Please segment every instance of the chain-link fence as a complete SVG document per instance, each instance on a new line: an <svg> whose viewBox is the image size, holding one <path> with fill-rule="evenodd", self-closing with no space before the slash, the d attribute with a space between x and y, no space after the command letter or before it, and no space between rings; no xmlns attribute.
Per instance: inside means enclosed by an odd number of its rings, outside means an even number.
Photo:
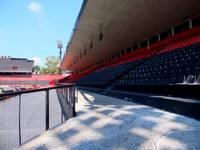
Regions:
<svg viewBox="0 0 200 150"><path fill-rule="evenodd" d="M11 149L17 147L31 139L36 136L53 127L74 116L75 116L75 89L74 84L70 84L66 85L62 85L55 87L25 91L22 91L11 93L0 94L0 149L3 150Z"/></svg>

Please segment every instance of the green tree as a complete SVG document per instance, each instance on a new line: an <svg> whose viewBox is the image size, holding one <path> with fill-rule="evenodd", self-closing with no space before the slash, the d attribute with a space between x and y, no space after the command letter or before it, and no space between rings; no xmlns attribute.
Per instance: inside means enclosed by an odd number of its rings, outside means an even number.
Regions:
<svg viewBox="0 0 200 150"><path fill-rule="evenodd" d="M40 70L40 73L43 74L48 74L47 69L46 67L42 67Z"/></svg>
<svg viewBox="0 0 200 150"><path fill-rule="evenodd" d="M58 69L59 61L59 57L54 56L50 56L46 58L46 63L45 64L47 67L45 71L44 69L45 74L58 74L59 72L59 67Z"/></svg>
<svg viewBox="0 0 200 150"><path fill-rule="evenodd" d="M36 72L40 72L41 68L40 66L36 65L34 67L34 71Z"/></svg>

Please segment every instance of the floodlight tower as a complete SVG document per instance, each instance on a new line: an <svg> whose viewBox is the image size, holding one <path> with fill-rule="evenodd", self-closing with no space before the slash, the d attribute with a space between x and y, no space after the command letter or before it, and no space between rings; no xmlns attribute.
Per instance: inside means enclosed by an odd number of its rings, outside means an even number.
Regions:
<svg viewBox="0 0 200 150"><path fill-rule="evenodd" d="M60 67L61 65L61 58L63 45L61 40L57 40L57 46L60 50L59 55L60 53ZM61 74L61 69L59 69L59 73Z"/></svg>

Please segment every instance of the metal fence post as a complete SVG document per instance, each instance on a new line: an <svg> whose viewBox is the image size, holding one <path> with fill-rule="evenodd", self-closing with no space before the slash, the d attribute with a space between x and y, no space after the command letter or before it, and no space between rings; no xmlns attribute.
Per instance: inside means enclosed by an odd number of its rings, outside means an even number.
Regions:
<svg viewBox="0 0 200 150"><path fill-rule="evenodd" d="M78 101L78 88L76 86L75 91L75 100L77 104Z"/></svg>
<svg viewBox="0 0 200 150"><path fill-rule="evenodd" d="M50 129L49 128L49 90L46 90L46 130Z"/></svg>
<svg viewBox="0 0 200 150"><path fill-rule="evenodd" d="M63 123L63 117L62 113L63 113L61 109L61 123Z"/></svg>
<svg viewBox="0 0 200 150"><path fill-rule="evenodd" d="M73 117L77 116L76 115L75 106L75 86L73 86L71 92L72 90L72 94L73 108Z"/></svg>
<svg viewBox="0 0 200 150"><path fill-rule="evenodd" d="M18 121L19 125L19 145L21 145L21 93L19 96L19 123Z"/></svg>
<svg viewBox="0 0 200 150"><path fill-rule="evenodd" d="M59 118L56 118L55 124L60 123L60 118L62 123L71 117L76 115L75 109L76 95L76 90L74 84L70 84L64 85L52 87L37 89L25 90L19 91L15 91L12 93L0 93L0 102L1 106L8 105L8 106L12 105L17 105L14 109L15 114L12 114L14 118L13 122L16 124L10 124L12 123L8 116L12 113L8 113L12 107L12 106L8 109L7 107L2 107L2 111L1 115L7 115L2 119L9 121L5 121L5 127L0 125L0 129L4 130L5 136L0 137L0 149L11 149L18 146L22 145L23 143L40 134L46 130L48 130L52 127L54 127L54 122L49 122L52 121L50 117L53 119L54 115ZM36 116L40 115L44 117L38 117L43 125L37 126L31 126L33 130L27 130L27 132L24 132L25 130L30 128L30 125L26 123L26 122L32 114L32 110L27 109L38 106L34 104L30 105L29 101L38 97L38 101L42 102L43 106L41 106L42 109L41 114L38 112ZM61 111L61 116L57 110L53 112L55 110L50 110L51 108L50 104L54 104L54 102L56 103L56 107L60 105ZM56 90L55 96L56 100L54 101L50 101L50 95L51 90ZM9 131L10 127L17 129L13 130L11 134ZM12 134L17 136L19 136L13 139ZM42 92L41 95L35 92ZM53 117L51 116L50 111L52 111ZM40 129L36 131L35 129ZM42 96L43 98L39 97ZM6 99L9 98L9 100ZM30 100L29 98L30 95Z"/></svg>

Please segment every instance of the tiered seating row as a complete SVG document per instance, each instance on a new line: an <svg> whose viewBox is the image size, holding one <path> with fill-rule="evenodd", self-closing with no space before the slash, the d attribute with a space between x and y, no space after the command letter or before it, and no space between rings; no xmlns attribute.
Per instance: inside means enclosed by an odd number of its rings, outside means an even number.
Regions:
<svg viewBox="0 0 200 150"><path fill-rule="evenodd" d="M195 36L189 36L189 39L193 39L190 45L180 47L187 39L186 37L181 41L180 39L176 41L171 42L172 46L171 47L169 43L162 47L160 49L157 53L150 57L146 57L143 61L134 67L130 67L127 71L125 71L119 76L113 67L103 69L92 73L77 81L78 85L89 87L104 88L118 90L123 91L138 92L153 93L169 95L188 97L200 97L198 91L200 88L200 42L198 42L194 43L195 39L199 39L200 35L195 33ZM125 68L126 64L122 64L115 67L120 69ZM175 49L170 49L166 50L166 47L171 48L175 47L174 42L179 47ZM81 80L82 84L78 84ZM111 75L114 78L110 78ZM132 61L133 63L137 61Z"/></svg>
<svg viewBox="0 0 200 150"><path fill-rule="evenodd" d="M75 82L79 85L86 86L84 85L90 86L94 86L94 87L98 86L99 87L104 87L108 86L109 82L113 80L118 76L125 72L129 69L133 67L133 66L138 64L142 60L138 61L130 62L128 63L115 66L98 70L88 75L87 75L80 79Z"/></svg>
<svg viewBox="0 0 200 150"><path fill-rule="evenodd" d="M166 52L179 48L192 44L199 42L200 42L200 26L193 28L184 32L178 34L165 39L158 42L152 43L154 44L149 45L149 50L148 47L144 47L141 49L136 50L123 56L116 60L113 60L105 64L95 67L91 67L91 68L80 73L74 74L68 78L58 81L61 83L66 82L64 83L69 83L74 82L79 79L97 70L107 67L112 67L113 65L117 65L122 64L128 62L150 57L156 53L162 53Z"/></svg>
<svg viewBox="0 0 200 150"><path fill-rule="evenodd" d="M200 73L200 43L199 43L184 47L183 48L179 48L173 51L170 51L156 55L153 57L149 59L144 63L136 68L125 75L120 79L116 81L115 85L151 85L164 84L162 85L181 83L185 83L190 81L192 83L197 83L198 81L198 77ZM190 78L192 77L189 75L193 75L194 80L187 80L188 76Z"/></svg>
<svg viewBox="0 0 200 150"><path fill-rule="evenodd" d="M182 38L169 43L164 49L159 52L160 53L167 52L175 49L184 47L190 45L197 43L199 43L200 41L200 37L199 33L195 33L195 34L190 35L192 36L184 37Z"/></svg>

